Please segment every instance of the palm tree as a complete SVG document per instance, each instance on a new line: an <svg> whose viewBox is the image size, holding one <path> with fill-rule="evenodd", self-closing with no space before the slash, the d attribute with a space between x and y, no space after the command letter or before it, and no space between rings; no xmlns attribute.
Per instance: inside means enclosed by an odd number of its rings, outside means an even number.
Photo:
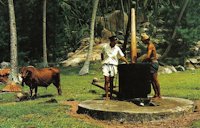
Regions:
<svg viewBox="0 0 200 128"><path fill-rule="evenodd" d="M47 52L46 39L46 8L47 0L44 0L43 3L43 66L46 67L48 66L47 56Z"/></svg>
<svg viewBox="0 0 200 128"><path fill-rule="evenodd" d="M93 9L91 21L90 36L90 41L89 48L86 60L82 68L79 72L79 75L84 75L88 73L89 73L90 59L92 56L93 47L94 41L94 30L96 15L97 10L98 6L99 0L95 0L93 5Z"/></svg>
<svg viewBox="0 0 200 128"><path fill-rule="evenodd" d="M9 15L10 25L10 43L11 59L10 57L11 61L11 67L10 80L11 80L15 82L19 82L19 80L17 76L18 72L18 63L17 56L18 58L17 51L17 34L16 29L15 14L13 0L8 0Z"/></svg>
<svg viewBox="0 0 200 128"><path fill-rule="evenodd" d="M179 25L183 15L190 0L185 0L185 1L180 13L175 26L172 36L172 40L175 38L178 25ZM166 57L170 50L173 44L173 42L170 42L167 48L163 54L160 59L162 59Z"/></svg>

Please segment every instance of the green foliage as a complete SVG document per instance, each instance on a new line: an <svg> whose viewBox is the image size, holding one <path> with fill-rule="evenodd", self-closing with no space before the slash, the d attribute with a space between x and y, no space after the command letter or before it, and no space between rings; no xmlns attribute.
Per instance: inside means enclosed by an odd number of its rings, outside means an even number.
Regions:
<svg viewBox="0 0 200 128"><path fill-rule="evenodd" d="M88 36L89 27L90 21L92 4L89 4L93 1L89 0L83 2L79 0L74 1L72 0L61 0L57 1L47 1L47 37L48 61L59 61L66 58L66 54L69 52L74 51L79 47L80 43L80 39ZM41 59L42 53L42 9L43 1L31 0L21 0L19 1L14 1L16 20L17 31L18 43L18 53L23 56L19 56L19 63L25 63L32 64L36 62L41 62L42 58ZM10 55L9 51L10 47L9 36L8 8L6 0L0 6L0 11L1 9L0 16L0 42L2 54L0 56L0 63L2 60L9 61Z"/></svg>
<svg viewBox="0 0 200 128"><path fill-rule="evenodd" d="M149 0L147 1L139 1L138 4L138 11L139 15L143 14L144 19L145 23L146 21L150 22L150 24L148 33L154 37L160 40L159 46L160 48L165 50L169 43L173 44L171 49L168 55L172 57L184 57L189 55L189 48L194 45L194 43L198 41L200 39L198 35L200 34L199 29L199 12L198 14L200 7L199 2L191 0L190 1L181 19L180 23L177 23L178 18L182 8L186 1L172 0ZM176 35L174 39L172 39L172 34L173 36L175 30L176 34ZM178 29L176 28L178 25Z"/></svg>
<svg viewBox="0 0 200 128"><path fill-rule="evenodd" d="M199 25L200 19L200 13L199 15L200 10L200 6L199 2L193 1L191 1L188 8L187 7L187 12L183 21L183 22L178 30L179 33L182 38L183 38L185 44L186 43L192 45L196 43L196 42L200 40L200 36L199 38L200 32L200 23Z"/></svg>
<svg viewBox="0 0 200 128"><path fill-rule="evenodd" d="M10 59L9 52L10 54L10 49L9 40L10 42L9 37L10 39L9 35L10 36L8 32L9 30L8 18L9 16L8 11L7 2L5 1L1 1L5 4L0 4L0 11L1 9L0 14L0 52L1 50L0 58L1 58L0 60L3 61L9 61ZM4 54L5 53L7 54Z"/></svg>
<svg viewBox="0 0 200 128"><path fill-rule="evenodd" d="M187 54L189 47L199 40L199 13L200 9L198 1L191 1L180 23L176 38L172 41L171 39L183 2L179 0L157 0L133 1L126 0L128 1L123 1L124 8L126 13L129 13L131 4L137 3L137 17L138 22L150 22L149 30L148 33L154 37L152 38L157 38L163 43L157 44L163 49L167 48L168 42L174 42L172 49L171 56L183 56L183 54ZM53 0L51 1L47 1L47 45L48 61L53 62L57 62L66 59L67 53L74 51L80 46L80 40L85 37L88 37L90 26L92 10L92 0L84 0L84 2L80 0ZM42 61L42 10L43 0L20 0L14 2L16 18L18 45L19 63L23 65L38 63ZM10 61L10 47L9 20L7 0L1 0L0 7L0 52L1 50L0 61ZM121 4L120 0L112 1L114 0L107 0L105 1L100 1L97 13L98 16L103 16L115 10L121 10ZM183 42L178 42L177 39L183 39ZM159 38L160 34L162 38Z"/></svg>
<svg viewBox="0 0 200 128"><path fill-rule="evenodd" d="M91 11L88 6L93 6L91 5L90 5L91 1L89 0L85 1L87 2L75 1L70 0L68 1L62 1L58 2L58 7L56 11L57 20L55 30L56 28L55 36L56 48L55 45L50 46L52 50L55 58L59 58L66 59L66 54L69 52L75 51L78 48L80 44L80 40L86 36L88 36L89 26L89 22L90 22L88 17L91 15Z"/></svg>

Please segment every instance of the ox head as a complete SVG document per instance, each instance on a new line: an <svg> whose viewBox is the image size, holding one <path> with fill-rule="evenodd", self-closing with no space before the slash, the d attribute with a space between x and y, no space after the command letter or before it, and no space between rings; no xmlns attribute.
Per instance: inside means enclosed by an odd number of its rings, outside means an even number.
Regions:
<svg viewBox="0 0 200 128"><path fill-rule="evenodd" d="M31 70L33 70L32 67L22 67L20 70L20 76L22 80L22 86L24 86L24 82L30 78L32 74L33 71Z"/></svg>
<svg viewBox="0 0 200 128"><path fill-rule="evenodd" d="M25 79L30 78L30 77L32 73L31 69L28 68L30 67L25 67L21 68L21 71L20 71L22 79Z"/></svg>

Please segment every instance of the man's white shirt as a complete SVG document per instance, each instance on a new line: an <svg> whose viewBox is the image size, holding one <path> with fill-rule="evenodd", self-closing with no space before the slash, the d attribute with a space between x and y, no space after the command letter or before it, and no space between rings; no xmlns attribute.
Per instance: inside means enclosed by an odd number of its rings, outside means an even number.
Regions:
<svg viewBox="0 0 200 128"><path fill-rule="evenodd" d="M116 45L112 48L111 48L110 44L105 44L103 47L102 52L104 56L104 61L103 59L102 64L109 64L118 65L118 58L120 58L124 56L124 55L120 48Z"/></svg>

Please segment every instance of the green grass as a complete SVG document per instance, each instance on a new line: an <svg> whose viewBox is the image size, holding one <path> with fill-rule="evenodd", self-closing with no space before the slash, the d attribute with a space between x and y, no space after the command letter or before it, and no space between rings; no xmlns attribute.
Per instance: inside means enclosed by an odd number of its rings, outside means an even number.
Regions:
<svg viewBox="0 0 200 128"><path fill-rule="evenodd" d="M97 126L90 124L88 124L77 119L71 118L68 114L67 116L66 111L69 111L69 106L66 106L55 103L46 103L34 101L30 101L28 102L18 103L10 105L2 105L0 108L0 116L1 128L25 128L29 127L46 128L56 128L54 127L62 128L66 127L73 128L90 128L97 127Z"/></svg>
<svg viewBox="0 0 200 128"><path fill-rule="evenodd" d="M189 99L193 100L196 99L200 99L200 70L195 70L197 71L189 71L181 72L170 74L160 75L159 78L161 86L161 91L162 95L167 96L180 97Z"/></svg>
<svg viewBox="0 0 200 128"><path fill-rule="evenodd" d="M61 83L63 95L58 97L56 88L52 85L47 88L38 87L39 99L26 101L22 102L11 102L9 97L13 97L9 95L8 97L3 96L2 98L0 95L0 128L25 128L29 127L46 128L92 128L101 127L96 124L91 124L75 118L66 113L69 112L70 106L59 104L61 103L48 103L44 102L53 98L59 101L71 100L82 101L90 99L101 99L104 91L90 84L94 77L103 78L102 75L100 65L99 63L93 63L91 67L91 72L87 75L81 76L77 75L81 67L69 68L65 68L61 69ZM169 96L186 98L192 100L196 99L200 99L200 69L195 71L189 71L181 72L165 75L159 75L159 79L161 87L161 92L163 96ZM194 122L194 126L200 126L200 121ZM29 89L26 85L22 90L29 91ZM40 96L51 95L53 97L40 97ZM4 88L1 85L0 88ZM149 95L153 95L153 92Z"/></svg>
<svg viewBox="0 0 200 128"><path fill-rule="evenodd" d="M200 120L197 120L199 121L195 121L192 125L191 128L199 128L200 126Z"/></svg>

